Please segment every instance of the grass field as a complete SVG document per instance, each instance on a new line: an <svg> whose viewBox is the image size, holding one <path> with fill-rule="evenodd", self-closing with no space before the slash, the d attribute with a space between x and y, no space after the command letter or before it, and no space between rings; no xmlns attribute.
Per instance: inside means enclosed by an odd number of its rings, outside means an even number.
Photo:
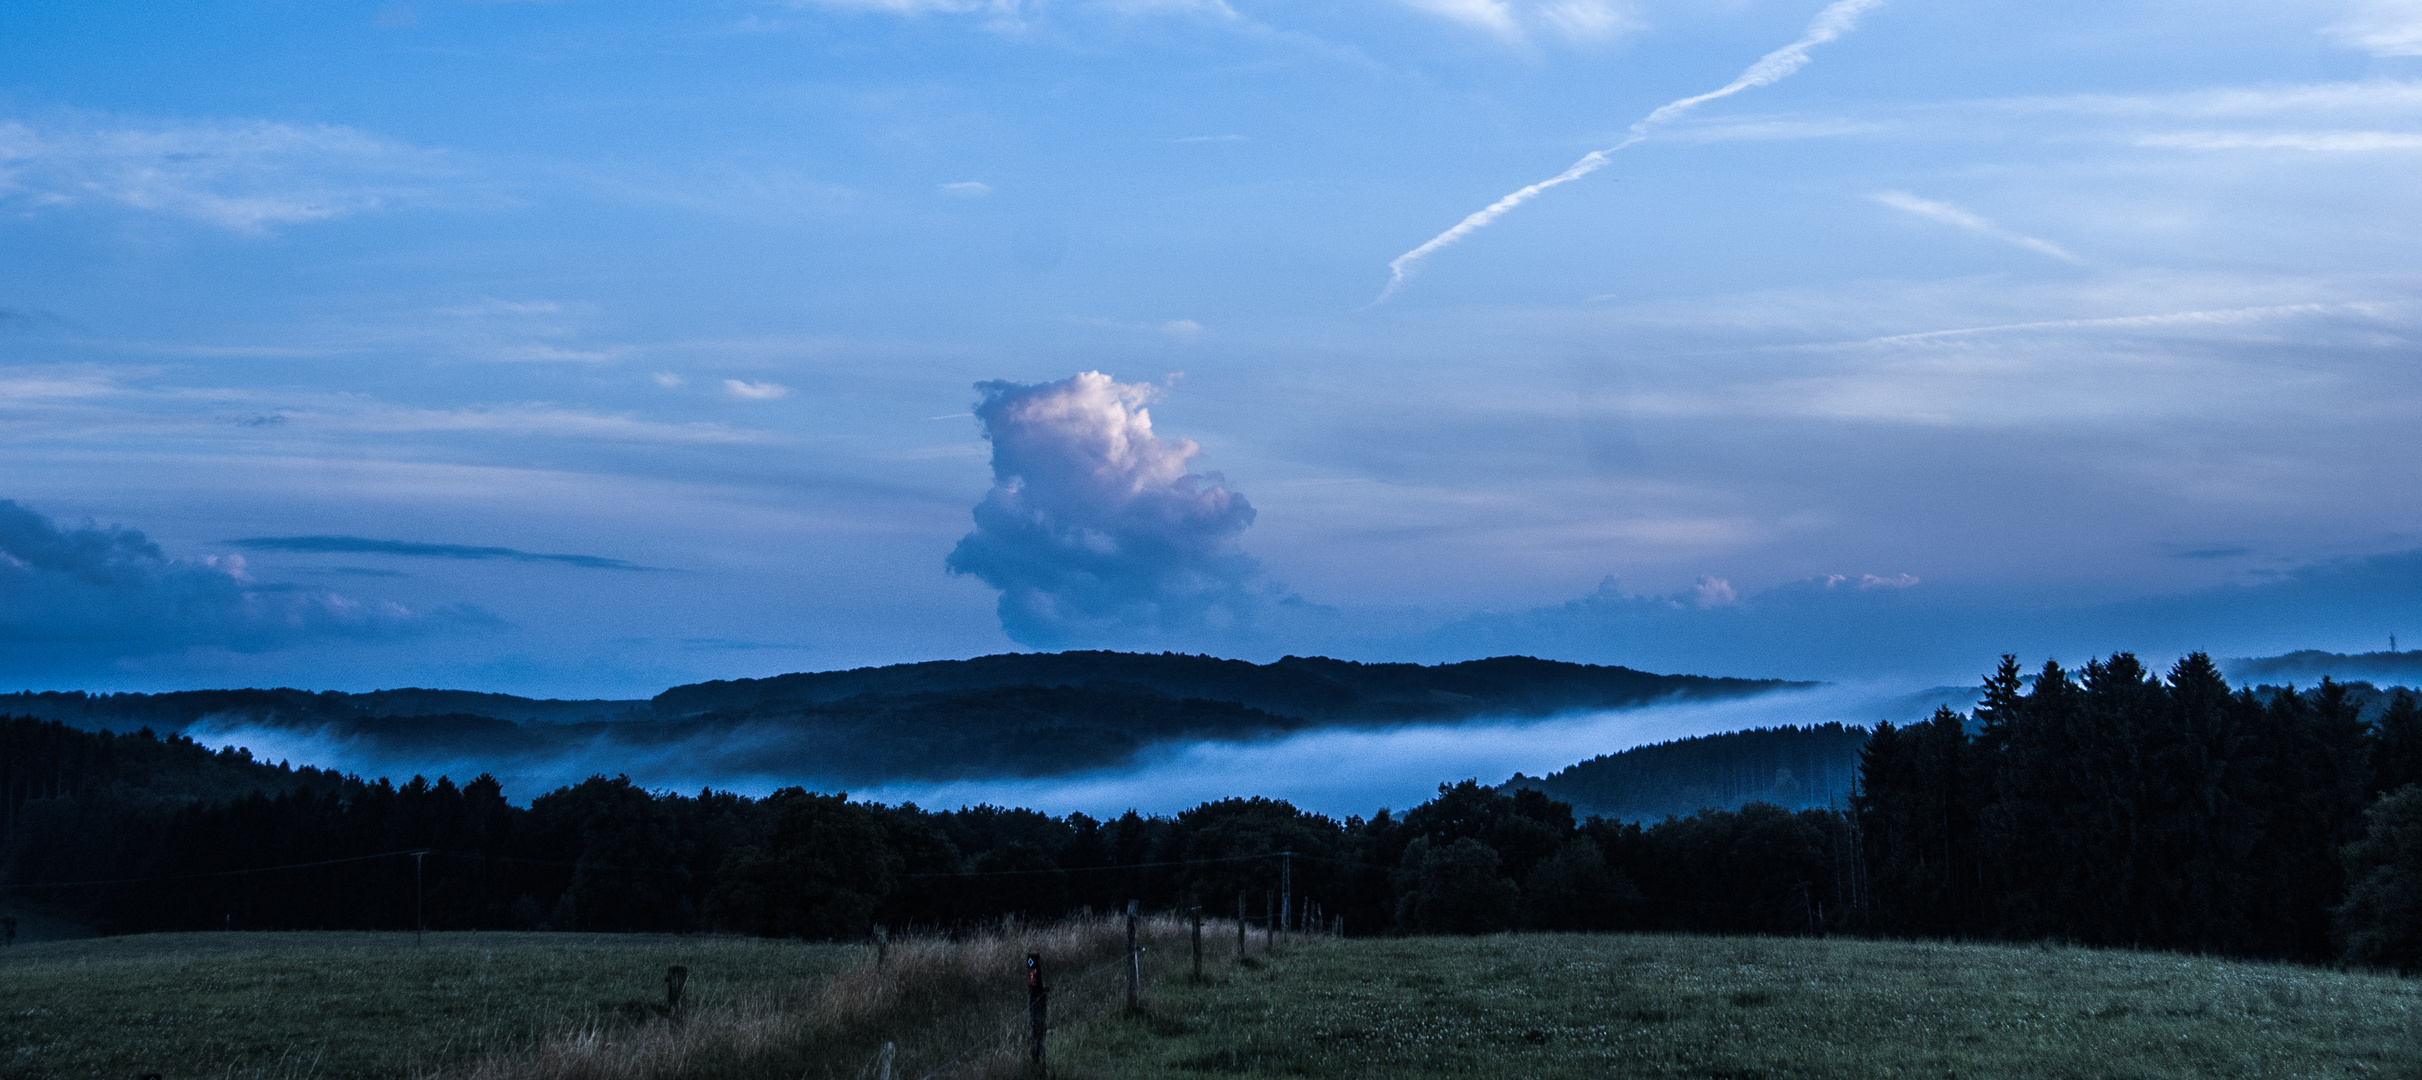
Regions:
<svg viewBox="0 0 2422 1080"><path fill-rule="evenodd" d="M1303 942L1250 969L1226 965L1203 985L1162 978L1144 1015L1098 1023L1066 1041L1063 1074L1080 1077L1811 1077L2422 1077L2422 981L2297 967L2082 949L1798 939L1523 935L1481 938Z"/></svg>
<svg viewBox="0 0 2422 1080"><path fill-rule="evenodd" d="M850 948L772 941L603 935L431 933L418 948L411 933L236 933L146 935L47 942L0 950L0 1079L95 1078L130 1080L155 1072L168 1080L337 1079L439 1076L487 1056L517 1054L562 1031L623 1027L662 1015L666 967L681 963L695 972L685 993L700 1011L726 1010L744 1002L799 1000L813 994L853 958Z"/></svg>
<svg viewBox="0 0 2422 1080"><path fill-rule="evenodd" d="M1119 925L1098 921L899 944L880 968L868 948L749 940L528 934L433 935L417 950L408 934L195 934L58 942L9 950L0 959L0 1078L251 1078L464 1077L470 1080L872 1080L882 1043L897 1043L895 1078L917 1080L947 1064L952 1080L1018 1076L1023 1056L1021 956L1039 950L1055 963L1053 1075L1074 1080L1257 1077L2422 1077L2422 981L2295 967L2085 949L1793 939L1524 935L1458 939L1300 940L1237 962L1232 928L1211 927L1204 982L1191 981L1183 925L1159 919L1147 926L1146 1009L1124 1015ZM663 972L674 962L691 968L692 1022L675 1030L661 1016Z"/></svg>

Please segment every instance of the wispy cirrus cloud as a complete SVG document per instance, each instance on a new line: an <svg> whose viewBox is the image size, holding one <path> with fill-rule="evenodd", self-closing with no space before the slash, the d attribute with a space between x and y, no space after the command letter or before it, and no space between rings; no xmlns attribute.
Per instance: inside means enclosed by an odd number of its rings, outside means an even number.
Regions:
<svg viewBox="0 0 2422 1080"><path fill-rule="evenodd" d="M1926 219L1945 224L2075 265L2082 265L2084 260L2051 242L2004 229L1983 217L1951 204L1922 198L1905 191L1885 190L1869 195L1874 202Z"/></svg>
<svg viewBox="0 0 2422 1080"><path fill-rule="evenodd" d="M1491 223L1549 189L1584 177L1607 165L1615 153L1647 139L1652 130L1671 122L1703 104L1751 89L1771 85L1795 73L1810 61L1812 48L1835 40L1854 29L1859 17L1885 0L1836 0L1818 13L1800 38L1761 57L1730 82L1714 90L1668 102L1630 126L1628 137L1610 148L1589 152L1561 173L1507 195L1388 263L1389 278L1373 304L1384 302L1403 286L1409 275L1427 257Z"/></svg>
<svg viewBox="0 0 2422 1080"><path fill-rule="evenodd" d="M468 173L448 155L342 126L236 121L146 126L74 117L38 126L21 121L0 122L0 201L33 213L96 206L164 215L243 233L262 233L276 227L332 220L385 209L436 202L465 181Z"/></svg>
<svg viewBox="0 0 2422 1080"><path fill-rule="evenodd" d="M657 571L661 569L617 559L579 554L538 553L497 546L478 546L387 540L335 535L312 536L256 537L228 541L232 545L246 550L309 553L377 554L402 557L462 560L498 560L528 562L551 562L592 569Z"/></svg>
<svg viewBox="0 0 2422 1080"><path fill-rule="evenodd" d="M2337 44L2380 56L2422 56L2422 3L2417 0L2356 0L2345 18L2324 28L2323 34Z"/></svg>
<svg viewBox="0 0 2422 1080"><path fill-rule="evenodd" d="M1645 23L1632 5L1614 0L1412 0L1402 0L1411 7L1509 40L1524 40L1542 31L1573 41L1602 40L1645 28Z"/></svg>
<svg viewBox="0 0 2422 1080"><path fill-rule="evenodd" d="M775 400L788 396L791 392L790 388L773 382L758 382L735 379L724 379L723 383L725 395L736 400L759 401Z"/></svg>
<svg viewBox="0 0 2422 1080"><path fill-rule="evenodd" d="M2284 150L2331 153L2351 153L2422 150L2422 133L2409 132L2358 131L2217 132L2206 131L2165 133L2142 136L2135 141L2137 146L2212 151L2239 150Z"/></svg>

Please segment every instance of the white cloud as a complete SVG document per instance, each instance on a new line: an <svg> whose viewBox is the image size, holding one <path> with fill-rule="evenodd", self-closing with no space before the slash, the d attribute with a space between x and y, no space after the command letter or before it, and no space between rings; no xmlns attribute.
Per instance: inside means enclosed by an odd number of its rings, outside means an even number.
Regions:
<svg viewBox="0 0 2422 1080"><path fill-rule="evenodd" d="M2422 108L2422 81L2385 80L2356 83L2346 82L2217 88L2168 94L2130 95L2085 94L2001 99L1977 103L2006 111L2158 116L2222 117L2265 116L2299 112L2328 113L2387 111L2406 114Z"/></svg>
<svg viewBox="0 0 2422 1080"><path fill-rule="evenodd" d="M970 180L940 184L938 188L943 194L959 197L979 197L990 194L993 190L991 186L983 182Z"/></svg>
<svg viewBox="0 0 2422 1080"><path fill-rule="evenodd" d="M974 511L976 529L961 540L946 563L952 572L977 576L1001 592L998 609L1003 628L1013 639L1038 648L1114 641L1128 648L1159 635L1242 634L1262 606L1260 566L1237 543L1256 511L1218 475L1192 472L1196 443L1157 436L1145 405L1158 391L1148 384L1122 384L1097 371L1045 385L986 382L976 411L993 446L994 487Z"/></svg>
<svg viewBox="0 0 2422 1080"><path fill-rule="evenodd" d="M260 233L275 226L332 220L376 210L435 201L441 188L461 176L444 155L335 125L301 126L255 121L144 129L64 125L41 130L20 122L0 123L0 201L39 210L101 205L167 215L241 232Z"/></svg>
<svg viewBox="0 0 2422 1080"><path fill-rule="evenodd" d="M620 350L572 349L542 344L500 345L487 354L489 359L519 362L559 362L600 363L613 359Z"/></svg>
<svg viewBox="0 0 2422 1080"><path fill-rule="evenodd" d="M1133 322L1096 318L1079 318L1070 320L1079 325L1126 331L1137 331L1155 333L1188 343L1199 340L1207 329L1194 319L1173 319L1160 322Z"/></svg>
<svg viewBox="0 0 2422 1080"><path fill-rule="evenodd" d="M1889 578L1882 577L1872 574L1863 574L1858 587L1863 589L1884 588L1900 589L1912 587L1920 583L1920 578L1904 572Z"/></svg>
<svg viewBox="0 0 2422 1080"><path fill-rule="evenodd" d="M1739 598L1736 591L1726 578L1700 577L1691 591L1694 602L1701 609L1738 604Z"/></svg>
<svg viewBox="0 0 2422 1080"><path fill-rule="evenodd" d="M724 379L723 384L727 396L740 400L773 400L788 396L791 392L790 388L770 382L752 382L735 379Z"/></svg>
<svg viewBox="0 0 2422 1080"><path fill-rule="evenodd" d="M2082 264L2083 260L2050 242L2003 229L1982 217L1950 204L1921 198L1907 192L1887 190L1874 193L1869 197L1879 203L1920 217L1950 225L2015 246L2073 264Z"/></svg>
<svg viewBox="0 0 2422 1080"><path fill-rule="evenodd" d="M506 316L550 315L562 313L565 305L552 301L510 301L495 299L489 299L472 304L460 305L435 309L441 314L470 318L501 315Z"/></svg>
<svg viewBox="0 0 2422 1080"><path fill-rule="evenodd" d="M1600 40L1643 29L1646 25L1627 6L1600 0L1557 0L1536 5L1532 13L1536 19L1574 40Z"/></svg>
<svg viewBox="0 0 2422 1080"><path fill-rule="evenodd" d="M2422 56L2422 0L2356 0L2347 18L2324 29L2324 35L2340 45L2380 56Z"/></svg>
<svg viewBox="0 0 2422 1080"><path fill-rule="evenodd" d="M121 391L120 376L109 372L82 370L0 369L0 403L13 403L49 399L75 399L97 397Z"/></svg>
<svg viewBox="0 0 2422 1080"><path fill-rule="evenodd" d="M2367 131L2304 131L2300 132L2185 132L2151 135L2137 138L2136 146L2196 150L2279 149L2316 152L2365 152L2422 149L2422 133Z"/></svg>
<svg viewBox="0 0 2422 1080"><path fill-rule="evenodd" d="M832 8L865 11L904 16L919 16L929 14L987 13L1008 16L1016 16L1020 7L1019 0L794 0L792 6L800 8Z"/></svg>
<svg viewBox="0 0 2422 1080"><path fill-rule="evenodd" d="M1521 29L1509 5L1498 0L1405 0L1409 5L1439 16L1509 38L1521 37Z"/></svg>
<svg viewBox="0 0 2422 1080"><path fill-rule="evenodd" d="M685 379L676 373L666 372L659 372L652 375L651 379L657 386L667 389L679 389L685 385Z"/></svg>
<svg viewBox="0 0 2422 1080"><path fill-rule="evenodd" d="M763 441L762 434L709 423L666 424L620 415L596 413L538 404L446 409L412 409L373 404L348 410L332 406L284 411L287 426L303 431L334 431L379 433L474 432L505 435L558 437L637 443L737 444Z"/></svg>
<svg viewBox="0 0 2422 1080"><path fill-rule="evenodd" d="M1175 15L1207 15L1223 19L1241 19L1240 15L1223 0L1096 0L1095 6L1123 15L1134 16Z"/></svg>
<svg viewBox="0 0 2422 1080"><path fill-rule="evenodd" d="M1509 40L1522 40L1541 29L1573 41L1597 41L1645 28L1630 5L1612 0L1538 0L1515 4L1502 0L1402 0L1410 6Z"/></svg>

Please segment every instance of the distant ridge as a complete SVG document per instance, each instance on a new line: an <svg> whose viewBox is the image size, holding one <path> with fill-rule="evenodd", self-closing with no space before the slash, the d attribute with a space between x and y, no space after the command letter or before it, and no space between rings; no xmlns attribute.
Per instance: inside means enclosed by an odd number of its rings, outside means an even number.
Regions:
<svg viewBox="0 0 2422 1080"><path fill-rule="evenodd" d="M0 715L32 715L87 729L210 730L232 740L279 743L287 732L315 736L409 772L472 758L502 776L570 760L602 771L636 759L675 756L702 777L775 777L787 783L860 786L898 780L1047 776L1121 766L1152 747L1202 741L1249 742L1327 727L1366 727L1528 717L1750 695L1812 684L1648 673L1627 668L1508 657L1426 666L1289 657L1267 664L1194 655L1070 652L1017 654L695 684L671 688L650 701L543 701L504 695L421 689L352 694L282 689L97 695L70 693L0 695Z"/></svg>
<svg viewBox="0 0 2422 1080"><path fill-rule="evenodd" d="M21 692L0 695L0 716L33 716L88 730L110 727L128 731L145 727L173 733L211 719L238 719L275 726L308 729L339 723L399 717L467 716L514 722L554 724L628 719L647 708L645 700L581 700L535 699L485 692L410 688L357 693L275 688L177 691L158 693Z"/></svg>
<svg viewBox="0 0 2422 1080"><path fill-rule="evenodd" d="M2394 683L2422 678L2422 650L2345 654L2314 650L2301 650L2277 656L2258 658L2237 658L2221 661L2222 670L2233 682L2311 685L2326 677L2342 682L2363 681Z"/></svg>
<svg viewBox="0 0 2422 1080"><path fill-rule="evenodd" d="M668 689L651 702L658 717L690 716L730 709L753 711L850 699L1011 687L1124 687L1177 697L1234 703L1273 714L1315 721L1420 721L1492 716L1534 717L1569 711L1630 707L1666 697L1700 699L1736 696L1816 684L1686 675L1660 675L1624 668L1510 656L1445 664L1363 663L1319 657L1285 657L1266 665L1200 655L1073 651L1013 654L694 684Z"/></svg>

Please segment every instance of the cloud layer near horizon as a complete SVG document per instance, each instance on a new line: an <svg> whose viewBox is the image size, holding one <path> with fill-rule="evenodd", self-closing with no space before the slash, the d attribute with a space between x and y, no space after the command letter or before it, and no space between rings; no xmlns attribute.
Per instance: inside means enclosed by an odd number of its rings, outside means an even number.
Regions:
<svg viewBox="0 0 2422 1080"><path fill-rule="evenodd" d="M176 560L138 530L90 524L66 528L12 500L0 500L0 669L19 672L82 668L103 672L120 663L193 650L260 652L328 638L357 639L406 635L440 626L493 623L493 617L464 606L424 614L394 603L256 581L240 556Z"/></svg>
<svg viewBox="0 0 2422 1080"><path fill-rule="evenodd" d="M1201 451L1191 440L1164 440L1153 431L1147 404L1157 393L1150 385L1120 383L1097 371L1038 386L997 381L978 384L983 396L974 411L992 445L994 486L974 511L976 529L961 540L946 562L952 573L974 575L1001 592L998 610L1003 630L1020 643L1042 649L1106 643L1137 647L1163 642L1245 637L1261 604L1259 564L1237 543L1256 511L1216 473L1196 474L1189 464Z"/></svg>
<svg viewBox="0 0 2422 1080"><path fill-rule="evenodd" d="M2121 650L2163 661L2196 650L2227 658L2286 651L2285 641L2380 646L2422 607L2422 549L2309 563L2264 581L2090 603L2025 604L1969 591L1937 590L1908 575L1825 575L1739 595L1723 579L1703 579L1699 587L1670 595L1632 595L1610 576L1594 592L1563 604L1461 618L1388 646L1403 655L1440 659L1518 652L1571 661L1620 664L1659 672L1817 679L1878 678L1958 683L1988 671L1997 655L2014 652L2031 665L2053 658L2070 665Z"/></svg>

